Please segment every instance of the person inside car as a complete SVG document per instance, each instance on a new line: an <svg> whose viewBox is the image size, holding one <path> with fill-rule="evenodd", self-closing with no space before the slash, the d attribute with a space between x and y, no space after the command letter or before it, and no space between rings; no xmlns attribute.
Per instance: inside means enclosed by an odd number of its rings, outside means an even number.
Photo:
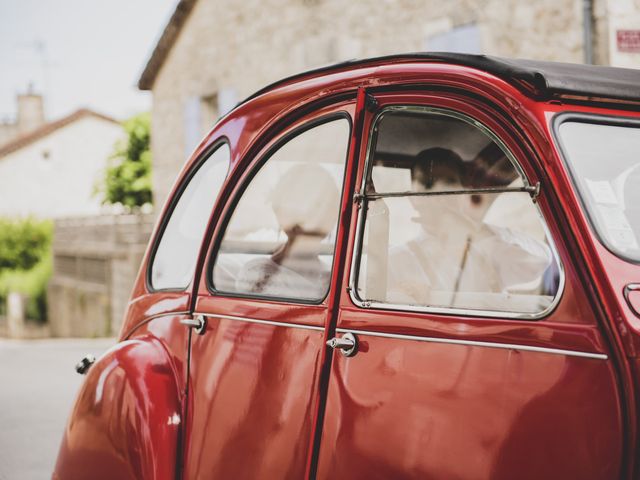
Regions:
<svg viewBox="0 0 640 480"><path fill-rule="evenodd" d="M417 215L413 220L420 226L420 235L391 251L389 256L387 302L391 303L464 308L467 303L477 306L479 301L488 309L508 309L512 291L523 285L540 282L545 271L552 261L549 247L541 241L525 233L487 223L484 218L497 194L464 194L465 164L461 157L450 149L437 147L421 151L416 157L411 169L412 192L432 192L436 195L408 197Z"/></svg>
<svg viewBox="0 0 640 480"><path fill-rule="evenodd" d="M236 290L268 296L322 299L328 290L330 270L329 266L321 261L322 243L336 225L339 200L340 196L335 182L331 175L320 165L300 164L292 167L280 178L271 195L271 207L280 229L287 239L271 255L248 262L241 271L236 281ZM292 202L290 198L304 198L306 202Z"/></svg>

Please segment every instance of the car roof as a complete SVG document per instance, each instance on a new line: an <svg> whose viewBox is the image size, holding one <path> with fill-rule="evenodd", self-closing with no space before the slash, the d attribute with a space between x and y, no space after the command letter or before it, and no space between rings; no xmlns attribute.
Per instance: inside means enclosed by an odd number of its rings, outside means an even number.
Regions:
<svg viewBox="0 0 640 480"><path fill-rule="evenodd" d="M418 52L347 61L311 70L282 79L263 88L247 98L240 105L275 88L309 77L319 76L341 70L379 64L393 64L419 61L455 64L478 69L496 76L512 84L528 95L538 99L568 98L575 97L597 100L615 100L625 102L640 102L640 70L623 68L520 59L512 59L483 55L439 52L435 53L424 53Z"/></svg>

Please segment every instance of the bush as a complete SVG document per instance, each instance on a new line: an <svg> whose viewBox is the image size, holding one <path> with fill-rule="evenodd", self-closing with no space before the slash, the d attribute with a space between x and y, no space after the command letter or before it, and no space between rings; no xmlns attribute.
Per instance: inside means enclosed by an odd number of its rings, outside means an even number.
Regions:
<svg viewBox="0 0 640 480"><path fill-rule="evenodd" d="M52 223L48 221L40 221L33 219L14 220L0 217L0 273L7 269L14 270L27 270L33 267L49 251L52 237Z"/></svg>
<svg viewBox="0 0 640 480"><path fill-rule="evenodd" d="M34 267L28 270L8 270L0 273L0 301L5 305L9 293L14 292L21 293L27 297L26 310L26 317L31 320L45 322L47 318L47 302L46 295L48 282L51 276L52 270L52 257L49 251Z"/></svg>
<svg viewBox="0 0 640 480"><path fill-rule="evenodd" d="M52 272L51 245L53 226L50 221L41 221L30 218L19 220L0 218L0 313L5 312L7 296L11 292L21 293L28 297L26 308L27 318L42 321L46 321L46 294L47 284Z"/></svg>
<svg viewBox="0 0 640 480"><path fill-rule="evenodd" d="M103 177L96 186L96 193L102 195L102 204L119 204L130 209L152 203L150 136L150 115L146 113L132 117L124 123L124 128L127 134L127 139L116 143L113 154L109 159L108 166Z"/></svg>

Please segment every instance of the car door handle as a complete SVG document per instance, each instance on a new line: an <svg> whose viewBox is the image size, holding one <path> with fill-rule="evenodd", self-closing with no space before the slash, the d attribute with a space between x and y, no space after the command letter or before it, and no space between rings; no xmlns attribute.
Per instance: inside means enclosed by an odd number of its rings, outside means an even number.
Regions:
<svg viewBox="0 0 640 480"><path fill-rule="evenodd" d="M333 349L338 349L343 356L349 357L353 356L357 353L358 345L357 337L353 334L347 331L341 338L335 337L327 341L326 344Z"/></svg>
<svg viewBox="0 0 640 480"><path fill-rule="evenodd" d="M86 356L82 358L80 362L76 364L75 368L76 372L82 375L86 374L90 367L94 364L96 360L95 356L91 354L87 354Z"/></svg>
<svg viewBox="0 0 640 480"><path fill-rule="evenodd" d="M180 323L184 325L194 329L196 333L200 335L204 334L206 326L206 318L202 315L197 315L193 318L189 318L181 319Z"/></svg>

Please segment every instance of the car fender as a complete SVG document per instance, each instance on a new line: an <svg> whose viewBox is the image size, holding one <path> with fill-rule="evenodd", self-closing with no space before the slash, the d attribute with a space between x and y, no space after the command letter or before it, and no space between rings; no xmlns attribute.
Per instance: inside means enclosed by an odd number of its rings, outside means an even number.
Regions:
<svg viewBox="0 0 640 480"><path fill-rule="evenodd" d="M53 478L66 479L167 479L176 477L176 465L181 417L181 395L175 369L170 356L161 343L153 336L144 336L119 343L105 353L89 370L81 388L71 415L65 430Z"/></svg>

